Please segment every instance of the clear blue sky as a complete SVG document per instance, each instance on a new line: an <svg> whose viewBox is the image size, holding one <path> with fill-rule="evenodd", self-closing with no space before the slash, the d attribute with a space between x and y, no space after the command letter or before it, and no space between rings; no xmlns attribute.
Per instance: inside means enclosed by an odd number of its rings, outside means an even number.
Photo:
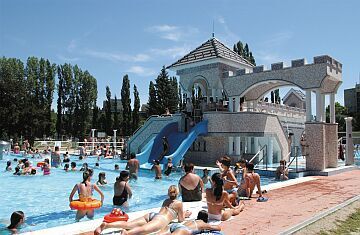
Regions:
<svg viewBox="0 0 360 235"><path fill-rule="evenodd" d="M148 86L150 81L155 79L163 65L169 65L211 37L213 20L215 24L215 36L230 47L239 40L248 43L255 56L258 65L263 64L269 68L271 63L283 61L288 65L292 59L305 58L311 63L313 56L327 54L343 63L343 83L338 92L337 101L343 103L343 90L352 87L359 81L360 63L360 0L338 1L333 0L269 1L236 1L204 0L200 1L188 0L177 1L161 0L124 1L112 0L107 1L81 0L0 0L0 56L21 58L25 63L28 56L46 57L56 64L70 63L79 65L83 70L88 70L98 80L98 103L102 108L102 102L105 98L105 86L109 85L113 94L120 96L122 76L128 74L131 82L139 87L141 103L146 103L148 98Z"/></svg>

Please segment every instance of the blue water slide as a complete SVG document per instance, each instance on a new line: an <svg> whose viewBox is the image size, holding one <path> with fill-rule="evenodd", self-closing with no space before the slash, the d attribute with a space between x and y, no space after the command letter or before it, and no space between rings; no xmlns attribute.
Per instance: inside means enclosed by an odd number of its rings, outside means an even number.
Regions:
<svg viewBox="0 0 360 235"><path fill-rule="evenodd" d="M193 127L190 131L186 133L178 131L178 123L174 122L169 124L164 127L154 140L154 142L151 153L148 160L148 163L152 163L154 159L155 160L159 158L163 150L162 139L165 135L167 137L169 144L170 149L169 150L169 154L161 161L162 165L167 163L167 158L172 157L174 165L178 164L194 141L196 140L197 136L207 134L207 121L202 121Z"/></svg>
<svg viewBox="0 0 360 235"><path fill-rule="evenodd" d="M149 142L146 144L142 150L142 152L138 154L136 154L136 158L138 159L140 164L143 164L147 162L149 158L154 142L155 138L154 136L153 138L151 138Z"/></svg>
<svg viewBox="0 0 360 235"><path fill-rule="evenodd" d="M165 159L172 158L172 163L175 165L179 164L179 163L183 158L187 151L192 145L195 140L196 140L198 136L202 135L206 135L208 132L207 126L208 122L207 120L200 122L193 127L187 135L185 139L183 139L181 143L173 153L164 157L167 158Z"/></svg>

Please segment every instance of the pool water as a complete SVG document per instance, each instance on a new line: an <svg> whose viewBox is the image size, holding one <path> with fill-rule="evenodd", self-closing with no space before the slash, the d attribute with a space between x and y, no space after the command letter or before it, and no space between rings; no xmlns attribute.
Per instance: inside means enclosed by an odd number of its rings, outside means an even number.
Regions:
<svg viewBox="0 0 360 235"><path fill-rule="evenodd" d="M69 208L69 195L74 185L82 181L82 172L66 172L60 168L52 168L50 175L44 177L39 167L37 175L33 176L15 176L10 172L5 172L6 160L12 160L14 157L7 155L0 162L0 176L1 180L0 195L2 195L0 201L0 224L8 224L11 213L15 211L20 210L24 212L26 216L26 224L21 230L21 232L31 231L53 227L67 224L74 223L76 211ZM127 211L137 211L161 206L163 200L167 198L167 190L170 185L177 185L182 172L173 172L169 177L165 177L161 180L154 180L154 172L144 170L140 170L138 180L129 182L133 192L133 196L129 203L130 205ZM119 160L108 159L100 160L100 168L94 168L97 159L95 158L88 158L82 161L77 160L77 157L72 156L71 161L77 162L77 169L80 169L83 163L87 162L90 168L94 169L93 184L97 181L99 172L105 172L108 185L100 188L105 197L103 206L99 209L95 210L95 218L101 218L112 210L113 185L117 176L119 176L119 171L114 171L114 165L117 163L122 171L125 167L126 163ZM274 180L262 176L262 185L270 184ZM37 159L28 159L36 166ZM95 198L101 199L99 195L95 190L94 194ZM12 165L13 171L16 165L16 162L12 161ZM76 199L77 195L73 197Z"/></svg>

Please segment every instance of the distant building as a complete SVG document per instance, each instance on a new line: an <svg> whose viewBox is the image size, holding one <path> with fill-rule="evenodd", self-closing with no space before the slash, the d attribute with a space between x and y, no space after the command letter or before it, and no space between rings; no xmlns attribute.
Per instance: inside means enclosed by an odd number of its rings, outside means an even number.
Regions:
<svg viewBox="0 0 360 235"><path fill-rule="evenodd" d="M344 92L344 103L349 112L353 114L358 113L360 112L360 84L356 84L355 87L356 88L345 89Z"/></svg>
<svg viewBox="0 0 360 235"><path fill-rule="evenodd" d="M296 90L292 88L288 91L288 93L284 96L283 100L283 104L288 106L295 107L302 109L306 109L305 95L300 90Z"/></svg>
<svg viewBox="0 0 360 235"><path fill-rule="evenodd" d="M123 110L122 103L120 99L118 99L117 102L117 110L120 114ZM114 113L115 111L115 99L111 99L110 101L111 107L111 112ZM102 111L105 111L106 104L107 100L104 100L103 102L103 106Z"/></svg>

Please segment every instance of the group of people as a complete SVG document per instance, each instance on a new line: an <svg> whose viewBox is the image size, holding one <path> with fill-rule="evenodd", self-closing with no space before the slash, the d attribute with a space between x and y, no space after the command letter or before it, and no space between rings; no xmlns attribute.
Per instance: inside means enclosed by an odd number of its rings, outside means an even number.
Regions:
<svg viewBox="0 0 360 235"><path fill-rule="evenodd" d="M232 216L238 215L244 208L244 203L234 206L230 201L229 193L225 191L221 173L214 173L211 177L211 187L205 190L202 179L193 172L194 168L193 164L184 164L185 175L179 181L179 186L171 185L168 190L168 198L164 200L160 209L158 212L151 212L129 222L123 221L108 223L104 222L95 230L95 234L99 234L106 228L122 228L122 234L149 234L155 232L159 234L193 234L193 232L199 232L202 230L214 230L221 231L220 227L216 225L210 225L207 221L223 221L228 219ZM208 210L199 212L196 220L189 220L183 223L182 222L191 215L191 211L184 211L184 207L183 202L192 201L200 201L202 200L206 201ZM125 192L128 184L125 182L123 187ZM182 198L182 202L176 199L180 194ZM178 222L173 223L174 219Z"/></svg>

